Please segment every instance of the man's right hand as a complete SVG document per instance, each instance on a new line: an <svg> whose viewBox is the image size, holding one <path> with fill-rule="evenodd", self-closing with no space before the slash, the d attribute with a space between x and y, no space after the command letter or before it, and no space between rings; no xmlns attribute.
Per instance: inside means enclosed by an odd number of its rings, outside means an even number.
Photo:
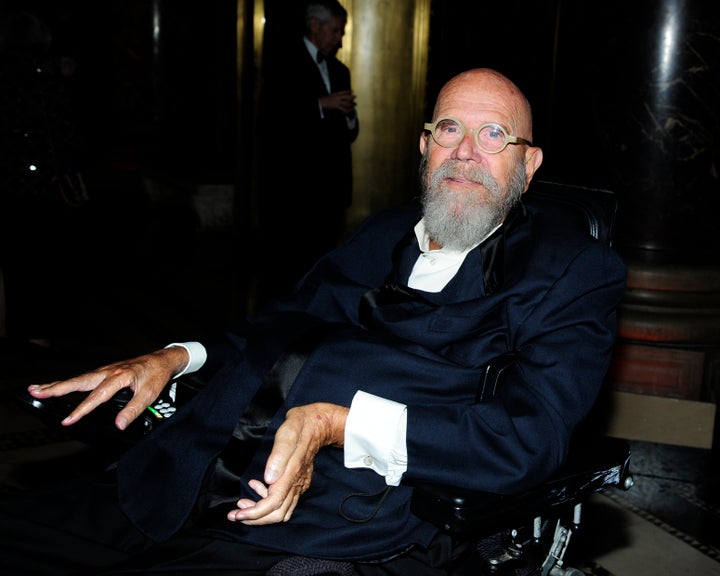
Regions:
<svg viewBox="0 0 720 576"><path fill-rule="evenodd" d="M89 392L88 396L62 421L62 425L68 426L73 424L102 404L108 401L121 389L128 388L133 391L133 397L116 416L115 424L118 429L123 430L140 415L160 394L172 377L184 368L189 360L187 351L182 347L174 346L143 355L133 359L116 362L69 379L40 385L36 384L28 386L28 391L33 397L40 399L61 396L74 392Z"/></svg>
<svg viewBox="0 0 720 576"><path fill-rule="evenodd" d="M320 97L320 103L323 109L329 110L334 109L341 111L345 115L347 116L355 112L356 105L355 96L352 90L346 90L331 93Z"/></svg>

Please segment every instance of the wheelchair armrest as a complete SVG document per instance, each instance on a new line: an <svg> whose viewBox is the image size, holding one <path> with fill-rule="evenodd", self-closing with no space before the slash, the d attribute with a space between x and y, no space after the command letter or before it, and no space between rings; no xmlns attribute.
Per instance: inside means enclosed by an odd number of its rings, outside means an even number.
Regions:
<svg viewBox="0 0 720 576"><path fill-rule="evenodd" d="M519 523L531 522L535 517L547 515L554 508L561 506L572 506L582 501L591 494L612 486L628 489L633 485L629 467L630 451L626 441L603 436L590 444L572 449L565 464L546 482L518 494L506 495L471 491L464 489L425 483L413 484L411 510L418 517L434 524L444 532L460 538L475 538L490 535L515 526Z"/></svg>

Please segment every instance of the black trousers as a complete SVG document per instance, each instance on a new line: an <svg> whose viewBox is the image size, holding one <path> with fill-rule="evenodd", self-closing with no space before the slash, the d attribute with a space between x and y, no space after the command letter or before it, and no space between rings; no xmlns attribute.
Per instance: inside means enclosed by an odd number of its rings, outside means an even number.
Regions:
<svg viewBox="0 0 720 576"><path fill-rule="evenodd" d="M290 556L287 554L246 544L207 530L186 528L165 543L154 543L133 526L118 506L114 479L110 476L100 480L87 481L75 479L65 485L42 491L3 496L0 500L0 564L3 576L115 576L135 574L213 576L217 575L262 576L276 563ZM400 558L381 564L356 564L355 569L360 576L430 576L471 574L463 568L474 552L464 547L455 547L448 538L439 537L430 550L415 550Z"/></svg>

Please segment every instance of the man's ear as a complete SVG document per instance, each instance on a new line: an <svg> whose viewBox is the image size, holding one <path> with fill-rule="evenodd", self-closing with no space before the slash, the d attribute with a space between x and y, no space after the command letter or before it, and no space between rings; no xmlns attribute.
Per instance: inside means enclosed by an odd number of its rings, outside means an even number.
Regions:
<svg viewBox="0 0 720 576"><path fill-rule="evenodd" d="M527 190L532 179L535 173L542 163L543 159L543 153L541 148L531 146L526 150L525 157L525 162L526 184L523 193Z"/></svg>
<svg viewBox="0 0 720 576"><path fill-rule="evenodd" d="M428 137L428 133L424 131L420 133L419 144L421 155L424 155L426 151L427 147Z"/></svg>

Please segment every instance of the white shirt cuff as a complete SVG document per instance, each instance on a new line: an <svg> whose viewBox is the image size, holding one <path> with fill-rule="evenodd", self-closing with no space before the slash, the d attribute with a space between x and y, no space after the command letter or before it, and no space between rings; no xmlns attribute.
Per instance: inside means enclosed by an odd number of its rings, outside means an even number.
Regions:
<svg viewBox="0 0 720 576"><path fill-rule="evenodd" d="M172 343L166 346L166 348L177 346L182 347L188 352L189 358L188 364L179 372L172 377L177 378L185 374L195 372L203 366L207 359L207 352L204 346L198 342L185 342L183 343Z"/></svg>
<svg viewBox="0 0 720 576"><path fill-rule="evenodd" d="M386 484L398 486L407 467L407 448L406 444L407 412L406 405L359 391L354 396L346 422L344 452L344 465L348 468L368 468L385 477Z"/></svg>

